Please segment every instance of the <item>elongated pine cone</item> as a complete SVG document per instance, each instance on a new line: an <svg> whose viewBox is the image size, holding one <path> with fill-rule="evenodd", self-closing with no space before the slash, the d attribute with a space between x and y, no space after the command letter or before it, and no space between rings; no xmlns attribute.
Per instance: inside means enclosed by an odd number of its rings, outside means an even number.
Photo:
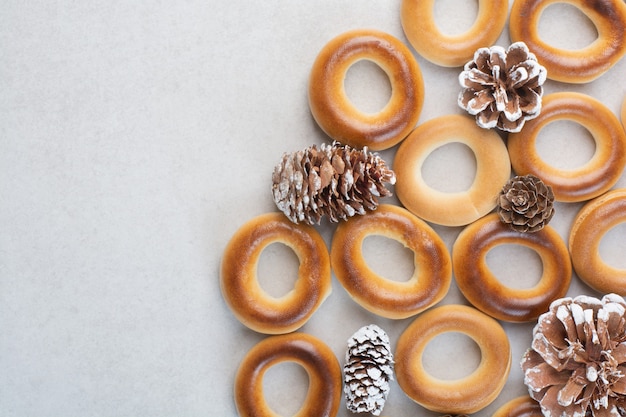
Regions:
<svg viewBox="0 0 626 417"><path fill-rule="evenodd" d="M357 413L369 412L376 416L380 415L390 389L390 382L393 378L393 368L394 364L388 335L379 327L373 324L360 328L348 341L348 348L346 352L344 371L344 392L348 410Z"/></svg>
<svg viewBox="0 0 626 417"><path fill-rule="evenodd" d="M510 132L519 132L526 121L538 116L541 110L543 87L547 74L546 68L539 64L534 54L529 51L525 43L521 42L511 44L507 50L499 46L494 46L490 48L480 48L475 52L473 60L466 63L459 77L459 81L463 89L459 94L458 101L459 105L475 117L478 125L484 128L497 128Z"/></svg>
<svg viewBox="0 0 626 417"><path fill-rule="evenodd" d="M530 174L523 176L516 176L509 180L502 189L498 197L498 202L497 211L501 220L508 225L514 230L522 232L535 232L544 228L552 218L554 214L554 195L551 186L547 185L539 178Z"/></svg>
<svg viewBox="0 0 626 417"><path fill-rule="evenodd" d="M319 151L315 145L291 154L284 154L281 162L274 168L272 192L277 207L294 223L319 224L322 217L326 214L331 222L339 222L357 214L362 215L377 208L379 197L391 196L391 192L385 187L385 183L395 184L395 174L376 153L369 152L367 148L360 150L335 142L331 145L321 144Z"/></svg>
<svg viewBox="0 0 626 417"><path fill-rule="evenodd" d="M585 296L558 299L552 303L548 312L540 316L533 332L532 347L524 355L521 365L530 396L539 402L544 415L554 417L617 417L626 415L626 304L623 298L615 294L608 294L601 299Z"/></svg>

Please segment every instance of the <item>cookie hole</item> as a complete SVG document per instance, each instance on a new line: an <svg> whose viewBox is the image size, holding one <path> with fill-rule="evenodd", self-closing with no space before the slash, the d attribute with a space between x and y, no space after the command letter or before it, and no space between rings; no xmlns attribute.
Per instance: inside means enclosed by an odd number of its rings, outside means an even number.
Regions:
<svg viewBox="0 0 626 417"><path fill-rule="evenodd" d="M460 332L451 331L439 334L432 339L425 347L422 357L422 364L425 371L433 377L443 380L456 380L464 378L472 374L479 367L481 360L481 353L480 348L474 340L465 334Z"/></svg>
<svg viewBox="0 0 626 417"><path fill-rule="evenodd" d="M428 155L422 166L422 177L428 186L438 191L450 193L467 191L473 183L476 175L476 158L472 150L465 144L458 142L452 142L440 146Z"/></svg>
<svg viewBox="0 0 626 417"><path fill-rule="evenodd" d="M262 386L265 400L270 408L280 416L293 416L298 412L305 402L309 386L309 379L305 369L300 365L294 362L288 361L284 361L276 364L268 368L263 377Z"/></svg>
<svg viewBox="0 0 626 417"><path fill-rule="evenodd" d="M461 35L468 31L474 24L478 15L478 1L456 0L438 0L434 2L433 11L434 20L437 27L442 34L450 36Z"/></svg>
<svg viewBox="0 0 626 417"><path fill-rule="evenodd" d="M539 17L538 32L541 39L546 43L554 47L567 50L577 50L585 48L594 42L598 37L598 32L593 22L576 6L569 4L559 2L550 5L545 8Z"/></svg>
<svg viewBox="0 0 626 417"><path fill-rule="evenodd" d="M363 59L356 62L348 68L344 81L344 88L347 96L351 103L363 113L372 114L378 113L386 106L390 99L392 90L390 81L386 72L378 65L371 60Z"/></svg>
<svg viewBox="0 0 626 417"><path fill-rule="evenodd" d="M288 246L282 243L275 242L264 248L259 259L257 270L257 278L260 286L267 294L275 298L279 298L287 294L294 289L295 283L297 281L300 262L295 252Z"/></svg>
<svg viewBox="0 0 626 417"><path fill-rule="evenodd" d="M592 135L584 126L569 120L558 120L549 123L540 130L537 136L535 145L538 155L547 164L555 168L565 170L573 170L581 167L591 160L595 153L596 149L596 145Z"/></svg>
<svg viewBox="0 0 626 417"><path fill-rule="evenodd" d="M603 262L614 268L626 270L626 258L624 255L626 252L626 222L623 222L609 229L600 240L599 249L600 256Z"/></svg>
<svg viewBox="0 0 626 417"><path fill-rule="evenodd" d="M414 256L414 252L410 249L406 247L400 242L390 238L380 235L371 235L366 237L363 241L362 253L368 267L378 275L393 281L405 282L411 279L415 272Z"/></svg>
<svg viewBox="0 0 626 417"><path fill-rule="evenodd" d="M534 287L540 282L543 272L543 264L539 255L537 252L523 245L515 244L499 244L487 252L486 259L487 265L491 271L504 286L515 289L529 289Z"/></svg>

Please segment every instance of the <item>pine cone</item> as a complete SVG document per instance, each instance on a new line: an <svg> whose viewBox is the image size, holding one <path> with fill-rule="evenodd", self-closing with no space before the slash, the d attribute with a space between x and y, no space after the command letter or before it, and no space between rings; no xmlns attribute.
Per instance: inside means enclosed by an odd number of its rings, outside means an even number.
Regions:
<svg viewBox="0 0 626 417"><path fill-rule="evenodd" d="M474 55L474 59L466 64L459 77L459 81L463 89L459 95L458 102L460 106L476 117L476 121L479 126L485 128L491 128L496 127L507 132L519 132L526 121L538 116L540 112L544 84L547 74L546 69L538 63L535 55L531 53L523 42L515 42L507 50L498 46L478 49Z"/></svg>
<svg viewBox="0 0 626 417"><path fill-rule="evenodd" d="M545 416L591 417L626 416L626 304L623 298L615 294L607 294L601 300L586 296L559 299L552 303L548 312L540 316L533 332L532 347L525 354L521 363L525 382L532 398L539 402Z"/></svg>
<svg viewBox="0 0 626 417"><path fill-rule="evenodd" d="M344 366L344 390L347 408L354 413L369 412L376 416L380 415L390 389L390 382L393 378L393 357L388 336L380 327L373 324L360 328L348 341L348 348L346 352L346 362Z"/></svg>
<svg viewBox="0 0 626 417"><path fill-rule="evenodd" d="M326 214L331 222L336 222L340 219L345 220L357 214L362 215L369 210L375 210L378 205L378 198L390 196L391 192L385 188L385 183L395 184L395 174L377 154L369 152L367 148L359 150L335 142L331 145L322 144L319 150L314 145L301 151L290 154L284 154L281 163L274 168L272 193L277 207L294 223L304 222L308 224L319 224L322 217Z"/></svg>
<svg viewBox="0 0 626 417"><path fill-rule="evenodd" d="M507 224L514 230L521 232L535 232L541 230L550 221L554 214L554 195L551 187L535 176L530 174L525 176L516 176L509 180L502 189L498 197L498 204L497 211L502 221Z"/></svg>

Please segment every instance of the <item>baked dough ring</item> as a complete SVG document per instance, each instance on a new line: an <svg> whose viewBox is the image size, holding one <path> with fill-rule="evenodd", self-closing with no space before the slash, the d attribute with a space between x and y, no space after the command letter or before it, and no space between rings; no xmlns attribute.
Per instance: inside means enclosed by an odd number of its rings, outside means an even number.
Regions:
<svg viewBox="0 0 626 417"><path fill-rule="evenodd" d="M311 112L318 124L331 138L354 147L367 147L374 151L390 148L402 140L415 127L423 106L424 94L423 78L417 62L408 48L398 39L384 32L363 29L350 31L337 36L324 46L314 62L310 76L308 93ZM388 75L391 86L391 96L388 102L380 112L373 114L362 112L351 103L344 90L344 79L349 68L359 60L368 60L379 66Z"/></svg>
<svg viewBox="0 0 626 417"><path fill-rule="evenodd" d="M624 126L624 130L626 130L626 97L624 97L624 101L622 104L622 126Z"/></svg>
<svg viewBox="0 0 626 417"><path fill-rule="evenodd" d="M587 95L573 92L559 92L544 96L542 110L538 117L527 122L521 132L508 134L508 149L514 171L519 175L533 174L552 186L556 201L571 202L586 201L598 196L609 190L619 179L626 163L626 134L617 117L600 101ZM559 169L549 165L539 156L536 146L537 137L542 128L555 120L568 120L578 123L587 129L595 140L596 149L592 158L582 166L575 169Z"/></svg>
<svg viewBox="0 0 626 417"><path fill-rule="evenodd" d="M599 0L595 1L579 0L515 0L511 9L509 23L510 34L512 42L523 41L536 56L539 62L547 68L547 74L548 78L558 81L570 83L587 83L601 76L620 60L626 51L626 8L621 0ZM538 32L538 28L541 15L545 8L554 3L566 3L576 7L592 21L598 33L598 38L585 48L574 50L563 49L554 47L548 44L541 39Z"/></svg>
<svg viewBox="0 0 626 417"><path fill-rule="evenodd" d="M397 381L406 394L417 403L430 410L441 413L460 414L471 414L487 406L498 396L505 384L509 374L511 363L511 350L509 341L504 330L496 320L471 307L460 305L445 305L427 311L418 316L399 337L396 352L394 356ZM422 356L427 345L435 337L446 332L460 332L471 338L479 346L482 358L477 369L468 376L454 380L442 380L434 377L427 373L422 362ZM455 358L451 358L452 365Z"/></svg>
<svg viewBox="0 0 626 417"><path fill-rule="evenodd" d="M554 300L565 296L570 285L572 268L567 246L556 230L549 225L534 233L524 233L515 231L502 222L496 213L492 213L467 226L459 235L454 243L452 252L453 268L458 287L471 304L483 312L497 319L512 322L525 322L533 320L546 311ZM495 247L503 244L517 244L522 245L534 251L540 256L543 266L543 272L540 280L534 287L526 289L516 289L503 285L488 267L486 260L487 253Z"/></svg>
<svg viewBox="0 0 626 417"><path fill-rule="evenodd" d="M496 410L492 417L544 417L539 403L528 396L520 396L509 401Z"/></svg>
<svg viewBox="0 0 626 417"><path fill-rule="evenodd" d="M605 263L600 256L599 247L602 239L609 230L621 223L626 222L626 189L621 188L610 191L586 204L579 212L573 222L569 237L569 247L575 272L583 281L596 290L603 293L615 293L626 296L626 269L615 268Z"/></svg>
<svg viewBox="0 0 626 417"><path fill-rule="evenodd" d="M506 23L509 5L508 0L479 0L477 17L472 26L465 32L459 35L445 35L439 29L435 20L433 11L435 0L403 0L401 8L401 21L404 32L409 42L419 54L428 60L440 66L449 67L461 66L472 59L476 50L482 47L490 46L497 41Z"/></svg>
<svg viewBox="0 0 626 417"><path fill-rule="evenodd" d="M331 247L331 264L336 277L355 301L369 311L384 317L394 319L402 319L417 314L441 300L447 293L451 280L452 267L449 253L443 241L429 225L403 208L392 205L380 205L377 209L363 216L353 217L348 221L339 224L334 234ZM408 281L400 282L387 279L377 274L368 267L362 253L363 239L373 235L378 235L393 239L403 244L414 252L415 273Z"/></svg>
<svg viewBox="0 0 626 417"><path fill-rule="evenodd" d="M626 96L622 104L621 113L621 118L622 124L625 130L626 130Z"/></svg>
<svg viewBox="0 0 626 417"><path fill-rule="evenodd" d="M328 250L324 241L317 231L311 226L291 223L282 213L268 213L256 217L245 224L234 234L225 249L221 264L220 283L223 297L235 315L244 325L257 332L268 334L278 334L291 332L301 327L311 316L331 292L331 274ZM295 252L300 261L299 276L294 285L294 289L280 298L273 297L263 290L257 279L257 267L262 251L275 241L284 244Z"/></svg>
<svg viewBox="0 0 626 417"><path fill-rule="evenodd" d="M309 388L302 407L294 417L325 416L335 416L340 405L342 386L342 372L338 361L331 349L321 341L313 336L301 333L293 333L288 335L271 336L261 341L248 352L240 364L235 378L234 393L236 407L241 417L277 417L276 413L272 411L264 398L262 385L264 373L272 366L285 361L292 361L302 366L306 371L309 377Z"/></svg>
<svg viewBox="0 0 626 417"><path fill-rule="evenodd" d="M418 216L427 221L446 226L460 226L468 224L490 212L496 205L499 192L509 179L511 171L510 161L506 145L495 131L482 129L476 125L474 119L459 115L447 115L430 120L418 126L399 147L394 160L394 169L397 180L395 188L398 197L404 206ZM422 175L422 167L426 159L436 149L454 141L468 146L474 153L476 160L476 175L472 184L468 190L462 192L448 193L434 189L427 185Z"/></svg>

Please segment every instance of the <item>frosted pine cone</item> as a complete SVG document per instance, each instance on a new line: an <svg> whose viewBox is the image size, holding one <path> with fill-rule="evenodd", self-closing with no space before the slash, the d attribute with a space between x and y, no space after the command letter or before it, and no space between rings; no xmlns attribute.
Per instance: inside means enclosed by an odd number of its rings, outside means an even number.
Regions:
<svg viewBox="0 0 626 417"><path fill-rule="evenodd" d="M560 417L617 417L626 415L626 304L623 298L614 294L607 294L601 300L586 296L559 299L552 303L548 312L540 316L533 332L532 347L524 355L521 364L524 373L524 381L528 388L531 397L538 401L545 416Z"/></svg>
<svg viewBox="0 0 626 417"><path fill-rule="evenodd" d="M459 81L463 89L459 95L458 100L459 105L475 117L478 125L484 128L497 128L510 132L519 132L526 121L538 116L541 109L543 87L547 74L546 69L538 63L535 55L531 53L523 42L515 42L506 50L499 46L478 49L474 55L474 59L466 64L459 77Z"/></svg>
<svg viewBox="0 0 626 417"><path fill-rule="evenodd" d="M348 341L348 347L346 354L344 369L344 391L348 410L356 413L369 412L376 416L380 415L390 389L390 382L393 378L393 357L388 336L381 328L373 324L360 328Z"/></svg>
<svg viewBox="0 0 626 417"><path fill-rule="evenodd" d="M322 217L326 214L331 222L337 222L341 219L345 220L357 214L361 215L377 208L379 197L391 196L391 192L385 188L385 183L395 184L395 174L377 154L369 152L367 148L359 150L335 142L331 145L322 144L319 151L315 145L291 154L284 154L281 162L274 168L272 192L277 207L294 223L319 224Z"/></svg>
<svg viewBox="0 0 626 417"><path fill-rule="evenodd" d="M554 214L554 195L551 187L543 182L540 178L530 174L523 176L515 176L507 182L499 194L497 211L502 221L510 226L514 230L522 232L535 232L541 230L550 221Z"/></svg>

